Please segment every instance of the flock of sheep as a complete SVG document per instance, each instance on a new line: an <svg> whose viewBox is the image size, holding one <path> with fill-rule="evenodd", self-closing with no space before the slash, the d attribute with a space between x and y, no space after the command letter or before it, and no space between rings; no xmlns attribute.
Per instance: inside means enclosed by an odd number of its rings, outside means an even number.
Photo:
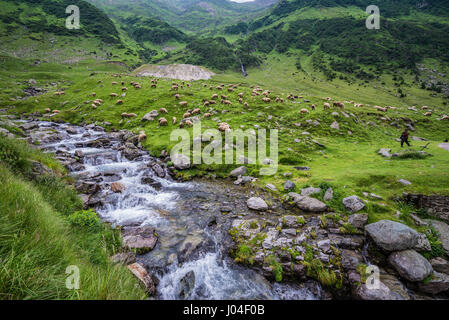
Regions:
<svg viewBox="0 0 449 320"><path fill-rule="evenodd" d="M222 83L216 86L203 84L204 89L208 87L211 91L215 90L219 92L212 94L210 99L202 99L203 107L210 107L219 103L223 105L232 105L233 103L228 95L218 93L225 91L232 93L239 88L243 84L230 84L226 85ZM264 90L258 86L249 86L252 90L250 95L254 98L260 96L262 97L261 102L270 103L273 101L277 103L283 103L287 100L293 101L304 98L300 95L289 94L285 99L279 96L273 97L269 90ZM204 118L211 118L211 109L203 115L200 107L186 110L179 123L180 128L187 126L192 126L194 120L192 117L202 114ZM124 81L121 81L121 96L114 92L109 94L109 98L118 98L114 104L121 105L125 102L123 100L128 90ZM177 92L192 85L183 81L180 83L172 82L170 91L177 91L173 96L176 100L181 100L181 94ZM333 101L328 97L323 105L324 110L333 108L345 109L345 103L338 101ZM245 93L241 92L237 94L237 102L246 108L250 107L249 101L245 101ZM105 102L102 99L96 98L96 93L94 92L90 95L95 98L91 105L94 110ZM377 111L386 112L390 109L393 110L397 107L388 106L384 107L378 106L373 106ZM161 117L157 120L160 126L167 126L169 122L165 117ZM425 111L424 116L432 116L433 112L427 106L423 106L421 110ZM135 118L138 114L123 112L121 118ZM222 132L230 129L229 125L225 123L220 123L218 127ZM143 84L131 80L130 85L136 89L141 89ZM303 108L299 110L299 115L310 114L309 108ZM190 105L188 101L179 101L178 103L182 108L186 108ZM157 78L151 79L151 88L157 88L158 82ZM354 101L345 101L346 103L351 104L356 108L364 106L363 104L352 102ZM159 114L168 114L168 110L164 108L159 108ZM64 90L53 93L57 97L65 94ZM60 113L59 109L51 111L48 107L45 112ZM178 123L177 117L172 117L172 124L174 125ZM442 115L441 120L449 120L449 115ZM316 105L312 104L308 106L312 110L316 110ZM118 86L119 82L113 81L112 86ZM417 111L415 106L410 108L410 110ZM104 83L100 79L97 83Z"/></svg>

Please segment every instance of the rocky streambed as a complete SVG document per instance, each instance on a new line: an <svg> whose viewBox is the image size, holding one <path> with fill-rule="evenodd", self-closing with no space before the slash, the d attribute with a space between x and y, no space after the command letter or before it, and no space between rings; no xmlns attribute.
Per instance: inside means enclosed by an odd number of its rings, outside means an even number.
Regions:
<svg viewBox="0 0 449 320"><path fill-rule="evenodd" d="M171 178L170 171L162 160L151 156L141 148L138 135L124 131L108 133L101 127L93 125L80 126L40 121L23 121L18 124L27 134L29 142L48 152L52 152L70 171L75 180L75 188L80 192L86 207L93 207L104 221L123 228L124 245L137 252L137 256L126 250L113 258L117 262L130 264L130 270L143 281L154 298L161 299L322 299L325 295L319 284L312 281L296 284L272 284L257 271L237 264L227 254L234 244L228 232L235 219L260 215L247 207L246 200L255 191L216 181L178 182ZM273 211L285 212L279 203L273 205Z"/></svg>
<svg viewBox="0 0 449 320"><path fill-rule="evenodd" d="M301 194L291 193L283 200L272 198L268 192L244 186L253 180L241 169L237 170L235 183L212 180L185 182L175 181L172 177L174 168L166 166L170 157L164 153L158 158L150 156L140 145L143 135L125 131L106 132L102 127L93 124L81 126L32 120L16 122L26 133L29 142L48 152L52 152L70 171L76 182L75 186L83 198L86 207L93 207L103 220L122 228L125 250L112 258L115 262L127 264L131 271L144 283L152 297L156 299L388 299L397 300L447 298L449 286L448 242L449 226L440 220L424 221L415 216L416 226L431 225L435 229L445 251L440 258L426 258L432 249L427 238L430 234L419 233L403 224L387 220L367 225L368 215L357 213L365 207L365 201L356 196L344 198L342 203L351 214L344 216L335 213L312 195L322 190L312 187L301 190ZM378 269L378 286L373 290L366 283L372 271L367 272L369 265ZM332 190L325 190L325 202L333 198Z"/></svg>

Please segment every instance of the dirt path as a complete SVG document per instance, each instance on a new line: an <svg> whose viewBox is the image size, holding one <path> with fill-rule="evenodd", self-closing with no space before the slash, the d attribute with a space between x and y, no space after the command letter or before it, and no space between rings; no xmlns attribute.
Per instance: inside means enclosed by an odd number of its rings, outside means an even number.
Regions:
<svg viewBox="0 0 449 320"><path fill-rule="evenodd" d="M449 151L449 143L442 143L438 145L440 146L439 147L444 149L448 151Z"/></svg>

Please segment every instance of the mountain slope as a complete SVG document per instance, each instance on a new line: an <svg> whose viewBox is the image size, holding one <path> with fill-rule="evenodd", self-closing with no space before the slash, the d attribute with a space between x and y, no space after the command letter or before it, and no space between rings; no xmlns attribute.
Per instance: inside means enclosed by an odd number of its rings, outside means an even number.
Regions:
<svg viewBox="0 0 449 320"><path fill-rule="evenodd" d="M131 64L136 64L138 60L137 52L124 45L122 37L114 24L105 13L85 1L59 0L55 1L47 0L40 1L32 0L1 0L0 5L2 9L0 16L0 39L2 44L0 52L4 55L50 62L65 63L71 63L89 58L97 60L118 60ZM66 29L66 19L69 15L65 13L67 5L77 5L80 9L81 16L80 21L80 29Z"/></svg>
<svg viewBox="0 0 449 320"><path fill-rule="evenodd" d="M235 22L241 19L249 19L274 4L278 0L256 0L252 2L240 4L226 0L137 0L133 1L129 0L88 0L93 4L101 8L111 16L114 17L120 16L121 12L131 13L147 17L156 17L184 31L197 32L204 32L204 29L212 29L218 26Z"/></svg>

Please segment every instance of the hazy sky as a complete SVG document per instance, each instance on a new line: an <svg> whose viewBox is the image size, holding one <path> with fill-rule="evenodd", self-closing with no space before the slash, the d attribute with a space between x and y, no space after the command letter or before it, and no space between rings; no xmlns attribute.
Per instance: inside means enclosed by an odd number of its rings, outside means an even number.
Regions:
<svg viewBox="0 0 449 320"><path fill-rule="evenodd" d="M231 1L241 3L246 2L250 2L255 0L229 0Z"/></svg>

